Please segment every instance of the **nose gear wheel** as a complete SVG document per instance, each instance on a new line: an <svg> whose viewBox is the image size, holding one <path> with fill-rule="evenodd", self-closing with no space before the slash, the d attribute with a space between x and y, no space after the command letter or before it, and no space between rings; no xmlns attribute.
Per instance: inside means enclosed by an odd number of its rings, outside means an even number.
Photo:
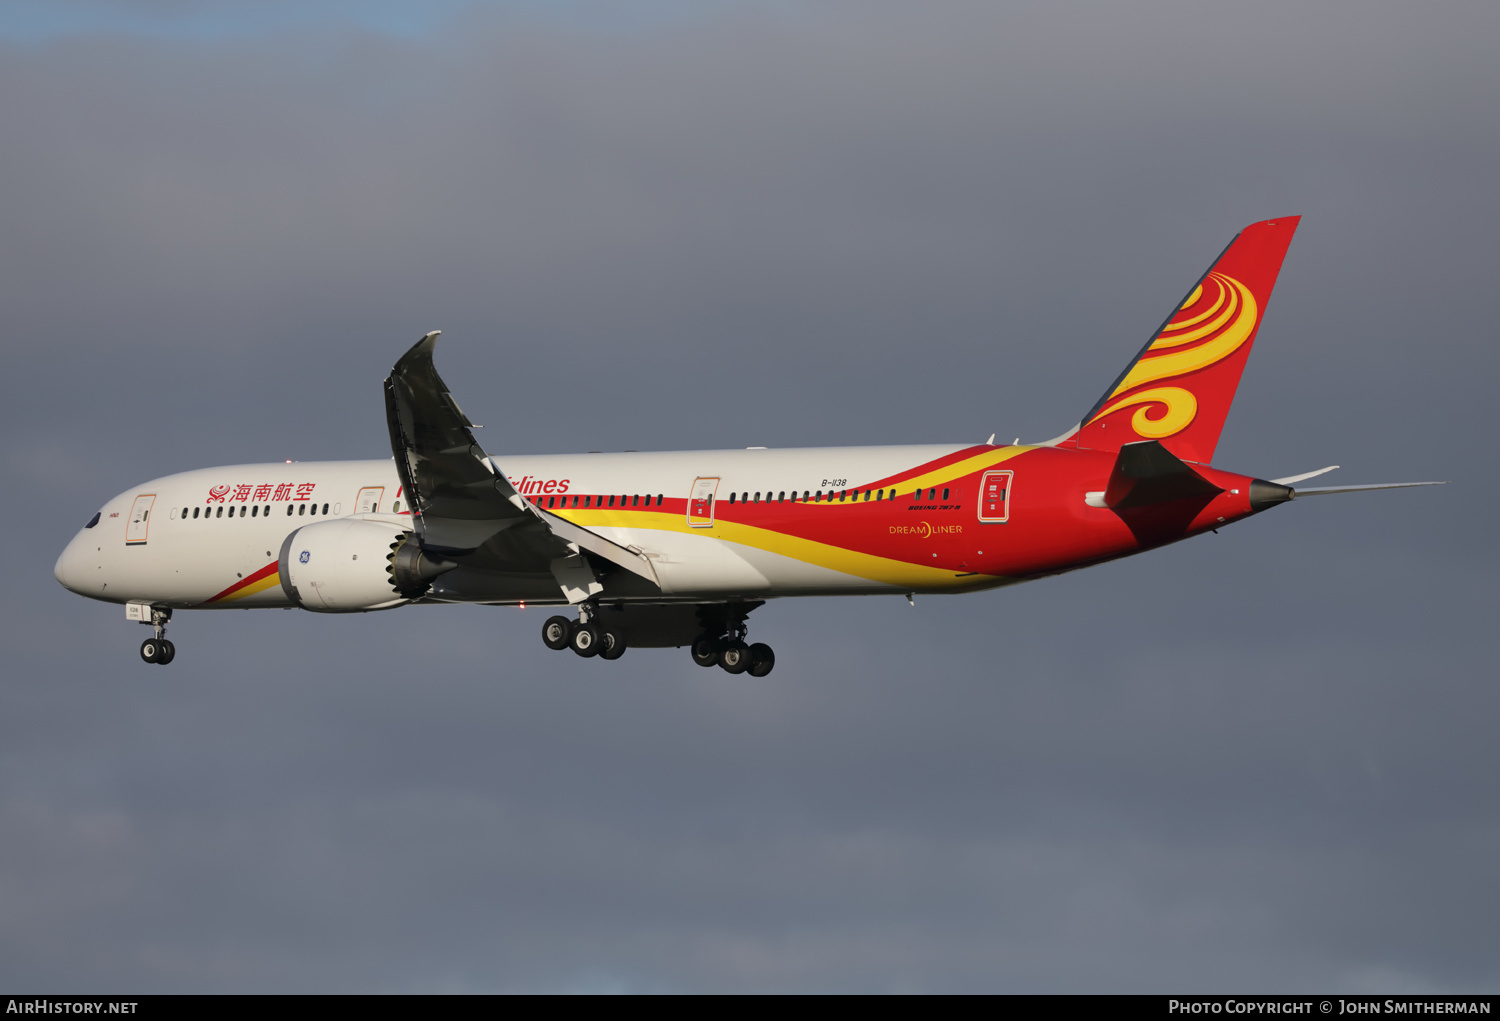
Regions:
<svg viewBox="0 0 1500 1021"><path fill-rule="evenodd" d="M141 621L154 628L154 637L146 639L140 647L140 655L144 662L157 665L166 665L172 662L175 657L175 645L165 637L166 625L172 614L171 608L158 608L152 607L150 621Z"/></svg>

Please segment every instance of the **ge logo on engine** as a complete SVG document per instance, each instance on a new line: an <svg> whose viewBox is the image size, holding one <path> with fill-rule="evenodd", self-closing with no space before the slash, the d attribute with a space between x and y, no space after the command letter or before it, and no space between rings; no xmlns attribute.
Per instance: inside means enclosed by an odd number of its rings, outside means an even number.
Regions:
<svg viewBox="0 0 1500 1021"><path fill-rule="evenodd" d="M305 564L309 562L310 558L310 552L304 549L299 555L299 563Z"/></svg>

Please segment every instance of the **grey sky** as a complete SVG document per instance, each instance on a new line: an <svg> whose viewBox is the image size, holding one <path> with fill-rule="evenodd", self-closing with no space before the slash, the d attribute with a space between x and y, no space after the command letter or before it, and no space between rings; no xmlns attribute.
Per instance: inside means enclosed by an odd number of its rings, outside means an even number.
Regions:
<svg viewBox="0 0 1500 1021"><path fill-rule="evenodd" d="M55 5L74 15L0 14L0 280L8 369L0 383L7 474L19 521L0 608L0 985L31 990L1495 990L1500 946L1500 783L1493 631L1495 165L1500 154L1494 5L861 4L672 6L464 9L417 27L324 4L320 19L246 17L240 4ZM437 361L492 453L1047 438L1072 425L1234 232L1252 219L1304 214L1216 461L1269 477L1340 462L1336 483L1453 478L1447 488L1303 502L1168 550L1003 592L956 598L782 601L756 611L751 634L777 646L777 673L759 683L693 667L685 652L637 650L611 665L545 651L537 611L428 607L350 618L275 612L180 614L169 671L139 664L140 627L55 585L50 566L69 536L105 498L147 477L221 462L388 456L379 380L426 329L445 329Z"/></svg>

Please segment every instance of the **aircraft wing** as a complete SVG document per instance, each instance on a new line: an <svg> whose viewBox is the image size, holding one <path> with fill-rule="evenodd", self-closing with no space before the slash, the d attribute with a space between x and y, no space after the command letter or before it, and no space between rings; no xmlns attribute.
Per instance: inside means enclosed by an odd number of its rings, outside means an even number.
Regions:
<svg viewBox="0 0 1500 1021"><path fill-rule="evenodd" d="M651 561L601 535L546 512L521 496L478 444L471 431L474 427L458 406L434 367L433 350L440 331L428 333L397 362L385 384L387 419L396 466L412 510L413 523L423 549L437 555L460 557L464 566L517 573L552 573L571 601L578 602L601 589L582 551L616 564L658 584Z"/></svg>

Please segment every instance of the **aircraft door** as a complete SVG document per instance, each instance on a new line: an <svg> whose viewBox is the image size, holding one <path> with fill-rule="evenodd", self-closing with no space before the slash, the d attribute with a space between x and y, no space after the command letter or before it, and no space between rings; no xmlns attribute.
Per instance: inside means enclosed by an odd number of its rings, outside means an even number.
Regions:
<svg viewBox="0 0 1500 1021"><path fill-rule="evenodd" d="M126 545L142 545L146 543L149 524L149 517L155 498L155 494L137 495L133 504L127 524Z"/></svg>
<svg viewBox="0 0 1500 1021"><path fill-rule="evenodd" d="M366 487L359 490L356 502L356 513L363 514L375 513L378 509L385 487Z"/></svg>
<svg viewBox="0 0 1500 1021"><path fill-rule="evenodd" d="M687 521L690 527L712 527L714 520L714 501L717 488L720 481L719 477L699 477L694 482L688 503Z"/></svg>
<svg viewBox="0 0 1500 1021"><path fill-rule="evenodd" d="M984 473L981 482L978 516L980 521L986 523L1003 523L1008 521L1010 492L1013 487L1013 471L991 471Z"/></svg>

